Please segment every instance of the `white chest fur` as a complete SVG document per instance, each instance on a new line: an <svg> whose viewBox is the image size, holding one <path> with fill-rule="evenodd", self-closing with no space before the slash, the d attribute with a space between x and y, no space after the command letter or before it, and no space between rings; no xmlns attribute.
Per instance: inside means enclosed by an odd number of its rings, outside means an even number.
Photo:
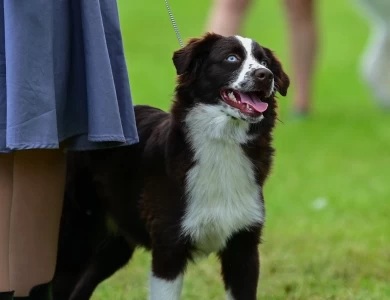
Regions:
<svg viewBox="0 0 390 300"><path fill-rule="evenodd" d="M244 143L250 138L247 133L249 124L240 120L235 120L225 114L219 106L200 105L191 110L186 119L186 123L189 134L189 140L194 150L196 163L187 175L186 189L188 202L185 215L182 224L183 233L190 235L196 246L200 251L206 254L222 250L228 239L234 233L255 224L263 223L264 213L260 196L260 187L256 181L252 164L241 148L240 144Z"/></svg>

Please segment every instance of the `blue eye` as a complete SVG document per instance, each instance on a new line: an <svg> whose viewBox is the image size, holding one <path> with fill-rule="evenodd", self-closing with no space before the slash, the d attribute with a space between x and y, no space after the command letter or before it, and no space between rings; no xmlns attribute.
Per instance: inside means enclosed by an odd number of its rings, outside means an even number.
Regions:
<svg viewBox="0 0 390 300"><path fill-rule="evenodd" d="M268 65L267 61L264 60L260 62L260 64L266 67L268 67Z"/></svg>
<svg viewBox="0 0 390 300"><path fill-rule="evenodd" d="M230 62L237 62L238 60L238 59L235 55L231 55L227 57L226 60Z"/></svg>

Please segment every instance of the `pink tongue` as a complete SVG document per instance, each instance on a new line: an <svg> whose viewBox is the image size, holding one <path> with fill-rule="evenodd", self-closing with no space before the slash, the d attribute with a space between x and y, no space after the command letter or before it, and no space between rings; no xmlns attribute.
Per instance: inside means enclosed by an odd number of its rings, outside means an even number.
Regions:
<svg viewBox="0 0 390 300"><path fill-rule="evenodd" d="M263 113L268 108L268 104L264 102L263 102L253 93L246 93L238 92L238 91L236 92L240 95L240 99L242 103L248 104L257 111Z"/></svg>

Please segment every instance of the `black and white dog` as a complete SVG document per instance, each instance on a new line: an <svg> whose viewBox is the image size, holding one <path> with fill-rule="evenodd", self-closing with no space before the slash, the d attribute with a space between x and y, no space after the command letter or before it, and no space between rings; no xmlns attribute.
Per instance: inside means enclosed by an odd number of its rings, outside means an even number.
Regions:
<svg viewBox="0 0 390 300"><path fill-rule="evenodd" d="M259 257L258 248L265 216L263 187L273 160L272 133L276 118L276 91L285 97L289 84L289 79L273 52L250 39L238 36L226 37L210 33L200 38L190 40L186 46L174 53L173 59L178 75L175 98L169 113L147 106L135 107L140 143L134 146L88 152L71 153L68 157L68 178L57 271L54 285L55 299L89 299L97 285L127 263L136 247L141 246L152 251L152 268L150 280L150 300L179 300L187 262L201 256L216 252L220 259L227 300L255 300L259 275Z"/></svg>

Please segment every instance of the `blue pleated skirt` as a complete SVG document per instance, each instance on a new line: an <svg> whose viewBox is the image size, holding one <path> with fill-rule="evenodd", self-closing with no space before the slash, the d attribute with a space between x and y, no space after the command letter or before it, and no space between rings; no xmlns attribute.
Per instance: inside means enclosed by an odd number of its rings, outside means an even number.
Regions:
<svg viewBox="0 0 390 300"><path fill-rule="evenodd" d="M58 149L61 142L68 150L88 150L133 144L138 142L138 138L119 22L118 10L116 0L0 0L0 152L8 152L25 149Z"/></svg>

